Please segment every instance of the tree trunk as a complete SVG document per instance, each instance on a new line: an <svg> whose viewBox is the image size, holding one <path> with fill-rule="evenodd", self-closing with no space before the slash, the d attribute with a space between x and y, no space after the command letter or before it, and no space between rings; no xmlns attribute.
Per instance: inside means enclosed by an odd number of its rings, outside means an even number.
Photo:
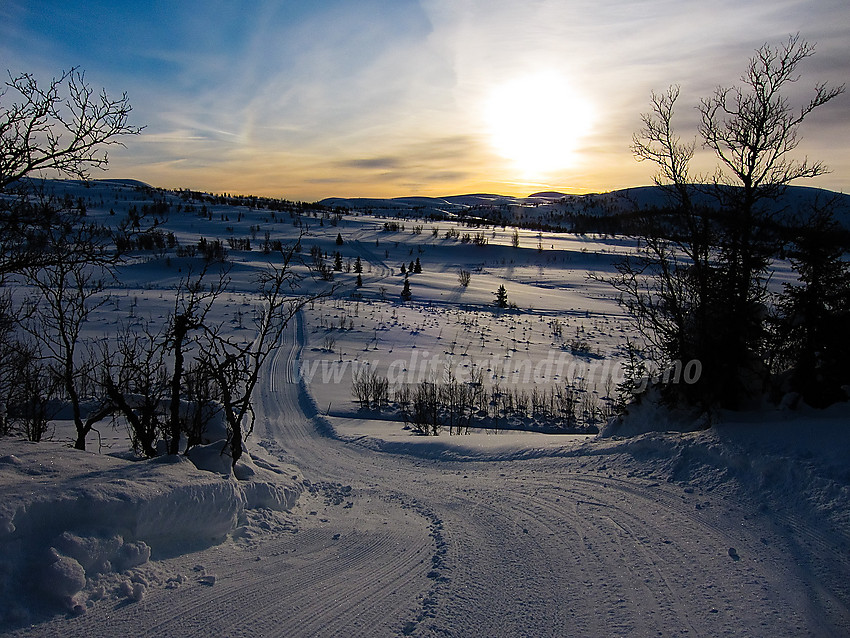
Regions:
<svg viewBox="0 0 850 638"><path fill-rule="evenodd" d="M168 453L175 456L179 452L181 434L180 411L180 398L184 364L183 343L189 328L188 318L184 315L180 315L175 318L173 339L174 359L174 368L170 384L170 437Z"/></svg>

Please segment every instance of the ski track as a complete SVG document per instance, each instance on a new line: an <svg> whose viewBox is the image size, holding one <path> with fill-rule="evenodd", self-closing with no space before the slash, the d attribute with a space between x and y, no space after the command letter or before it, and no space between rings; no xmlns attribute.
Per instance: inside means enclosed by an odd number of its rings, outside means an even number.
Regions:
<svg viewBox="0 0 850 638"><path fill-rule="evenodd" d="M350 236L347 241L348 245L355 250L356 253L361 256L363 264L371 264L373 269L373 273L363 273L368 276L362 278L364 282L373 281L379 281L387 278L391 276L394 271L386 264L385 260L374 251L367 247L363 240L364 230L359 230Z"/></svg>
<svg viewBox="0 0 850 638"><path fill-rule="evenodd" d="M305 330L299 313L269 364L265 384L258 388L257 425L249 451L298 465L309 483L287 525L192 554L161 561L167 571L190 574L190 581L173 591L153 585L140 603L100 601L84 617L56 619L11 635L112 636L119 627L133 628L131 633L160 636L591 636L850 635L847 584L850 562L826 533L783 513L765 514L725 496L650 479L615 476L603 468L587 469L582 458L559 457L501 462L452 462L383 454L324 436L296 373ZM217 577L213 587L191 578L196 564Z"/></svg>

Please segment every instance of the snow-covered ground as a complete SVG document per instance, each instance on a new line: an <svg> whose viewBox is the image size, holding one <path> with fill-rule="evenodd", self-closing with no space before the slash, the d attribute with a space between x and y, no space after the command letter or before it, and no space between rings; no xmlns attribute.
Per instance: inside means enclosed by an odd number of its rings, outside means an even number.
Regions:
<svg viewBox="0 0 850 638"><path fill-rule="evenodd" d="M490 374L489 383L542 386L593 374L586 392L606 393L602 363L617 363L630 328L603 286L585 279L585 272L610 269L611 254L629 249L629 241L521 232L519 249L512 246L512 229L469 229L487 234L486 247L443 237L450 224L404 220L406 231L384 231L382 218L347 214L334 226L313 218L302 242L364 262L363 288L354 290L355 273L338 273L339 295L308 308L290 324L257 389L257 425L246 446L251 457L232 475L200 470L186 458L136 461L126 454L121 431L105 432L103 453L68 450L61 422L52 441L36 444L0 438L0 628L14 636L208 635L213 636L501 636L850 635L850 411L845 404L829 410L716 415L710 429L681 434L682 423L648 407L635 411L619 434L648 428L671 431L605 438L485 429L460 436L416 437L389 411L360 413L350 390L352 367L366 362L387 375L441 357L434 371L475 365ZM181 261L154 257L124 269L114 305L89 330L109 331L129 308L156 321L166 312ZM213 221L172 213L167 224L183 244L205 237L247 236L255 225L284 240L298 233L290 220L269 222L269 212L220 206ZM234 288L219 311L223 319L251 311L250 274L264 257L257 249L234 256ZM94 216L144 196L125 186L100 184L75 191L91 196ZM423 273L410 276L413 300L402 305L400 265L420 257ZM502 282L517 310L495 311L493 293ZM473 272L468 289L458 285L457 268ZM196 464L210 469L216 457L201 450ZM585 344L578 352L562 344L574 338Z"/></svg>

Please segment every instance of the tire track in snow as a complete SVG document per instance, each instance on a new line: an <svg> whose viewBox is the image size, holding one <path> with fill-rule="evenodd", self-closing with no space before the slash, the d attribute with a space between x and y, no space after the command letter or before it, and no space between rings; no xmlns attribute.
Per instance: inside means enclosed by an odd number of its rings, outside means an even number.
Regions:
<svg viewBox="0 0 850 638"><path fill-rule="evenodd" d="M699 495L690 496L672 485L602 478L565 469L570 460L551 460L497 464L434 464L436 468L461 467L472 479L468 490L444 471L439 487L445 496L442 506L432 504L444 521L453 583L436 609L434 621L424 627L420 635L675 635L762 634L791 636L810 629L827 635L846 623L846 597L838 596L832 609L810 606L818 601L801 592L794 566L782 561L782 548L765 548L757 532L739 524L738 517L744 510L721 504L700 510L694 507ZM725 551L733 544L742 550L738 561Z"/></svg>
<svg viewBox="0 0 850 638"><path fill-rule="evenodd" d="M714 506L707 501L700 502L696 495L684 499L685 492L679 491L675 494L654 482L652 488L640 487L640 483L612 477L604 479L590 476L574 478L592 485L610 487L626 493L632 498L640 498L652 502L663 503L664 507L695 523L693 527L694 533L705 535L705 530L709 530L716 541L719 552L725 556L729 547L733 547L741 555L775 563L774 568L782 577L773 576L769 587L780 597L784 596L791 578L799 580L810 590L809 623L819 626L830 610L844 609L847 617L847 601L850 595L846 579L850 569L850 561L846 555L835 551L835 544L822 529L803 524L796 518L772 509L767 517L756 510L741 510L736 507L732 510L740 523L731 529L725 521L719 520ZM818 573L817 577L812 576L812 567ZM829 628L824 625L824 631L829 634ZM730 508L730 504L720 506ZM728 511L723 518L728 518Z"/></svg>
<svg viewBox="0 0 850 638"><path fill-rule="evenodd" d="M692 501L689 509L678 496L661 486L648 489L643 493L632 484L622 481L581 476L567 478L568 487L561 494L561 501L575 499L574 525L601 564L611 562L612 573L618 576L623 591L632 593L614 601L623 604L636 597L631 613L619 615L638 619L649 610L660 613L662 622L654 628L659 631L678 626L700 634L699 628L712 627L716 631L734 631L756 616L766 625L783 627L776 635L794 635L800 631L784 624L780 609L799 608L799 603L788 592L788 583L793 580L788 564L781 561L782 555L765 558L766 553L776 553L733 525L724 528L711 522L705 511L695 510ZM551 501L544 501L546 507L567 517L571 513ZM820 617L809 613L804 626L814 627L820 625ZM733 560L726 550L730 545L742 548L741 557ZM628 626L629 633L651 632L654 626ZM724 575L720 583L711 580L719 571ZM587 485L588 491L576 489L575 483ZM604 503L581 500L587 498L602 499ZM634 593L639 587L645 591L642 597ZM601 498L603 489L615 492ZM613 546L607 548L604 538ZM564 492L572 496L565 499Z"/></svg>
<svg viewBox="0 0 850 638"><path fill-rule="evenodd" d="M417 570L423 571L431 549L430 539L418 534L419 523L412 525L418 533L408 534L392 528L361 530L356 523L350 527L327 527L264 541L258 546L222 552L223 560L217 558L213 549L189 558L202 561L216 578L213 587L195 583L182 585L178 590L152 589L140 604L116 603L111 610L101 608L61 629L61 635L71 638L112 633L104 628L93 632L88 620L100 620L102 625L136 627L141 633L169 638L189 635L244 636L357 636L390 635L399 629L398 619L409 613L409 604L421 591L415 576ZM385 557L396 558L392 548L403 548L404 560L379 560ZM191 561L183 568L191 573Z"/></svg>

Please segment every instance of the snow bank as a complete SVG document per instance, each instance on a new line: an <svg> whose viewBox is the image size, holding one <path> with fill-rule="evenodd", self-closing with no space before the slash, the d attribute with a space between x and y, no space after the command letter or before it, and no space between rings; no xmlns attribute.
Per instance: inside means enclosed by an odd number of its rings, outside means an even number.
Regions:
<svg viewBox="0 0 850 638"><path fill-rule="evenodd" d="M247 509L267 508L281 511L292 509L300 491L300 483L295 483L299 478L297 474L278 465L260 459L254 460L249 453L245 452L233 468L226 440L219 440L209 444L195 446L189 450L187 456L198 469L234 477L237 481Z"/></svg>
<svg viewBox="0 0 850 638"><path fill-rule="evenodd" d="M201 470L185 457L167 457L135 462L46 443L38 444L4 440L0 466L0 597L13 602L0 610L0 623L16 620L37 599L48 607L57 603L77 612L85 611L83 590L97 574L121 572L146 564L152 556L169 555L219 542L243 522L245 509L262 508L285 510L293 507L301 490L297 475L289 469L262 462L258 465L248 457L236 467L236 476L231 475L228 457L222 473ZM210 445L196 453L207 460L214 458ZM131 588L127 596L142 595Z"/></svg>
<svg viewBox="0 0 850 638"><path fill-rule="evenodd" d="M850 542L850 475L846 460L850 457L850 405L843 403L824 410L806 408L796 411L766 410L748 413L725 412L715 416L710 428L691 432L651 432L625 438L615 437L598 440L594 446L600 459L618 456L626 469L675 482L697 486L704 489L722 489L730 493L745 493L767 511L793 511L834 526ZM627 420L625 430L631 430Z"/></svg>
<svg viewBox="0 0 850 638"><path fill-rule="evenodd" d="M641 402L628 406L628 412L625 416L612 418L600 429L599 438L620 437L630 437L655 432L691 432L707 429L711 424L709 416L697 408L672 408L661 403L656 392L654 391L642 398Z"/></svg>

